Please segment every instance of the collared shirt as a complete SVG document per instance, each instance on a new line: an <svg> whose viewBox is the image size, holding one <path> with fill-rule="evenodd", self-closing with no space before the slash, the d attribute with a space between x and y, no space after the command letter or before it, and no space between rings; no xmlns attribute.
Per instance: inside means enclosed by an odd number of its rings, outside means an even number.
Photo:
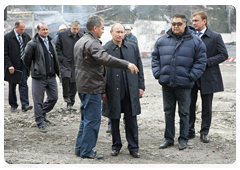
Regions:
<svg viewBox="0 0 240 170"><path fill-rule="evenodd" d="M49 49L49 43L48 36L45 40L43 37L39 36L43 41L47 49L48 51Z"/></svg>
<svg viewBox="0 0 240 170"><path fill-rule="evenodd" d="M207 28L206 26L202 31L199 31L203 34L200 34L199 38L203 37L202 36L205 32ZM198 30L197 33L199 32Z"/></svg>
<svg viewBox="0 0 240 170"><path fill-rule="evenodd" d="M22 34L18 34L15 30L14 28L14 32L16 37L19 43L20 39L19 41L19 35L20 35L22 39L21 40L23 44L23 41Z"/></svg>

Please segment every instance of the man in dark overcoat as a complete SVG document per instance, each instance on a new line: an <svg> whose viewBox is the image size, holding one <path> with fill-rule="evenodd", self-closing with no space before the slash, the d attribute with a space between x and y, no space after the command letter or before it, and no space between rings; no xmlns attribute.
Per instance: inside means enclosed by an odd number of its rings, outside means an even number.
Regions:
<svg viewBox="0 0 240 170"><path fill-rule="evenodd" d="M74 19L71 23L70 28L64 31L59 33L56 44L56 48L59 59L59 62L62 80L63 94L64 101L67 103L67 107L71 110L75 102L76 88L75 76L74 63L74 54L73 56L74 47L75 43L81 38L83 34L79 32L80 28L80 22Z"/></svg>
<svg viewBox="0 0 240 170"><path fill-rule="evenodd" d="M195 130L194 126L196 118L196 112L195 114L197 97L198 89L201 93L202 105L202 121L200 133L200 138L204 143L208 143L209 139L208 135L211 123L212 115L212 107L213 93L222 91L224 90L222 78L219 66L219 62L220 63L224 61L228 58L227 50L220 34L215 32L211 30L207 27L207 14L201 11L193 14L193 25L197 31L198 35L202 40L206 46L207 50L207 58L206 69L201 78L197 80L191 92L190 118L189 121L189 133L188 138L190 139L195 137Z"/></svg>
<svg viewBox="0 0 240 170"><path fill-rule="evenodd" d="M4 71L5 73L7 68L12 75L14 73L14 69L20 70L23 72L21 82L19 85L20 100L22 105L22 111L32 110L32 106L29 106L28 88L27 81L29 74L29 72L23 63L23 59L24 49L27 43L31 40L30 36L26 33L24 32L25 30L25 23L21 20L20 20L15 23L15 28L10 32L4 35ZM16 93L16 84L14 83L9 82L9 93L8 97L9 103L12 112L16 112L17 106L18 108Z"/></svg>
<svg viewBox="0 0 240 170"><path fill-rule="evenodd" d="M124 26L118 23L117 23L112 26L111 31L110 31L113 39L104 46L104 48L109 54L121 59L124 59L130 62L135 64L139 70L139 74L133 74L128 70L125 69L107 68L107 77L106 94L104 94L102 98L104 103L103 108L102 115L107 117L111 119L112 141L112 156L117 156L121 149L122 145L119 128L119 122L121 117L121 113L124 112L125 122L125 126L126 136L128 143L128 148L131 155L136 158L140 158L140 154L138 152L139 147L138 142L138 131L137 120L136 116L141 113L140 103L139 99L143 94L145 89L144 80L143 69L141 60L138 48L136 45L126 41L122 39L124 34Z"/></svg>

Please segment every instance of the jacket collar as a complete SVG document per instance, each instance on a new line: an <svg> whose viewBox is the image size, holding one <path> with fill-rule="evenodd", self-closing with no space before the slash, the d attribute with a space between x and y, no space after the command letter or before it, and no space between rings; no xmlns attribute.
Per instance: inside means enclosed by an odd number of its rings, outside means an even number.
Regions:
<svg viewBox="0 0 240 170"><path fill-rule="evenodd" d="M195 34L190 30L189 26L187 26L186 25L185 30L182 36L182 40L184 38L188 38L192 36L191 33ZM170 37L176 37L174 38L178 37L172 32L172 28L171 28L167 31L168 37L167 35L168 39Z"/></svg>
<svg viewBox="0 0 240 170"><path fill-rule="evenodd" d="M69 28L66 30L68 33L69 38L70 36L74 36L73 35L71 31L71 28ZM76 34L80 37L81 37L81 35L80 31Z"/></svg>
<svg viewBox="0 0 240 170"><path fill-rule="evenodd" d="M210 39L211 35L211 30L207 27L205 28L207 28L204 34L205 35L209 37Z"/></svg>
<svg viewBox="0 0 240 170"><path fill-rule="evenodd" d="M98 41L102 44L102 41L98 38L96 36L93 32L86 30L85 32L86 36L88 34Z"/></svg>
<svg viewBox="0 0 240 170"><path fill-rule="evenodd" d="M11 32L8 33L10 34L12 38L16 38L15 32L14 31L14 27ZM22 35L22 37L25 37L25 31Z"/></svg>
<svg viewBox="0 0 240 170"><path fill-rule="evenodd" d="M114 44L113 40L111 40L110 43L110 48L114 51L117 47L118 49L118 45ZM122 41L122 46L124 46L124 47L128 48L128 45L124 39Z"/></svg>

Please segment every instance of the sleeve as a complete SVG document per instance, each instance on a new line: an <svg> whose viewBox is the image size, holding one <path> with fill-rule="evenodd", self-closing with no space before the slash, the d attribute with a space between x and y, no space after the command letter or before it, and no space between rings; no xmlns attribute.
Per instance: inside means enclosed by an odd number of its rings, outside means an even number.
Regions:
<svg viewBox="0 0 240 170"><path fill-rule="evenodd" d="M160 62L160 55L158 49L159 51L158 46L158 39L156 43L155 42L154 51L152 53L152 61L151 61L153 76L156 78L154 79L159 79L160 75L160 69L161 71Z"/></svg>
<svg viewBox="0 0 240 170"><path fill-rule="evenodd" d="M23 59L23 62L26 67L26 68L30 70L31 65L35 50L32 39L31 41L29 41L25 48Z"/></svg>
<svg viewBox="0 0 240 170"><path fill-rule="evenodd" d="M139 70L138 75L139 89L141 89L145 90L144 75L143 71L143 67L140 55L139 49L136 45L137 53L137 66Z"/></svg>
<svg viewBox="0 0 240 170"><path fill-rule="evenodd" d="M129 62L125 60L119 59L115 57L108 54L99 42L94 41L89 48L90 57L91 55L95 61L100 64L106 66L110 67L117 68L127 69Z"/></svg>
<svg viewBox="0 0 240 170"><path fill-rule="evenodd" d="M206 68L207 57L206 54L206 47L204 43L199 39L199 42L197 47L195 51L194 61L192 69L190 70L189 77L192 81L195 81L201 77Z"/></svg>
<svg viewBox="0 0 240 170"><path fill-rule="evenodd" d="M220 63L221 63L228 59L228 53L224 43L221 35L219 34L217 34L216 41L217 55L208 57L207 62L207 67L209 67L217 65Z"/></svg>
<svg viewBox="0 0 240 170"><path fill-rule="evenodd" d="M5 68L9 68L9 67L13 66L13 65L10 58L9 53L9 43L7 38L5 34L4 39L4 64Z"/></svg>

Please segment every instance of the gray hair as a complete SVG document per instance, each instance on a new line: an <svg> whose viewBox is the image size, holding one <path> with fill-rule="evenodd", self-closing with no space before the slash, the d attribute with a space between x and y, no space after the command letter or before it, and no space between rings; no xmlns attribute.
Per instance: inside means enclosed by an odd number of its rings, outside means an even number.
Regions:
<svg viewBox="0 0 240 170"><path fill-rule="evenodd" d="M77 26L81 24L80 23L78 20L75 20L71 21L71 25L70 23L71 27L73 25Z"/></svg>
<svg viewBox="0 0 240 170"><path fill-rule="evenodd" d="M173 15L172 18L172 19L177 18L181 18L184 23L187 23L188 21L187 16L185 14L179 13L177 13Z"/></svg>
<svg viewBox="0 0 240 170"><path fill-rule="evenodd" d="M100 27L103 22L104 24L104 21L102 17L95 15L93 16L92 16L89 18L88 18L86 26L87 26L87 30L90 31L92 30L94 26Z"/></svg>

